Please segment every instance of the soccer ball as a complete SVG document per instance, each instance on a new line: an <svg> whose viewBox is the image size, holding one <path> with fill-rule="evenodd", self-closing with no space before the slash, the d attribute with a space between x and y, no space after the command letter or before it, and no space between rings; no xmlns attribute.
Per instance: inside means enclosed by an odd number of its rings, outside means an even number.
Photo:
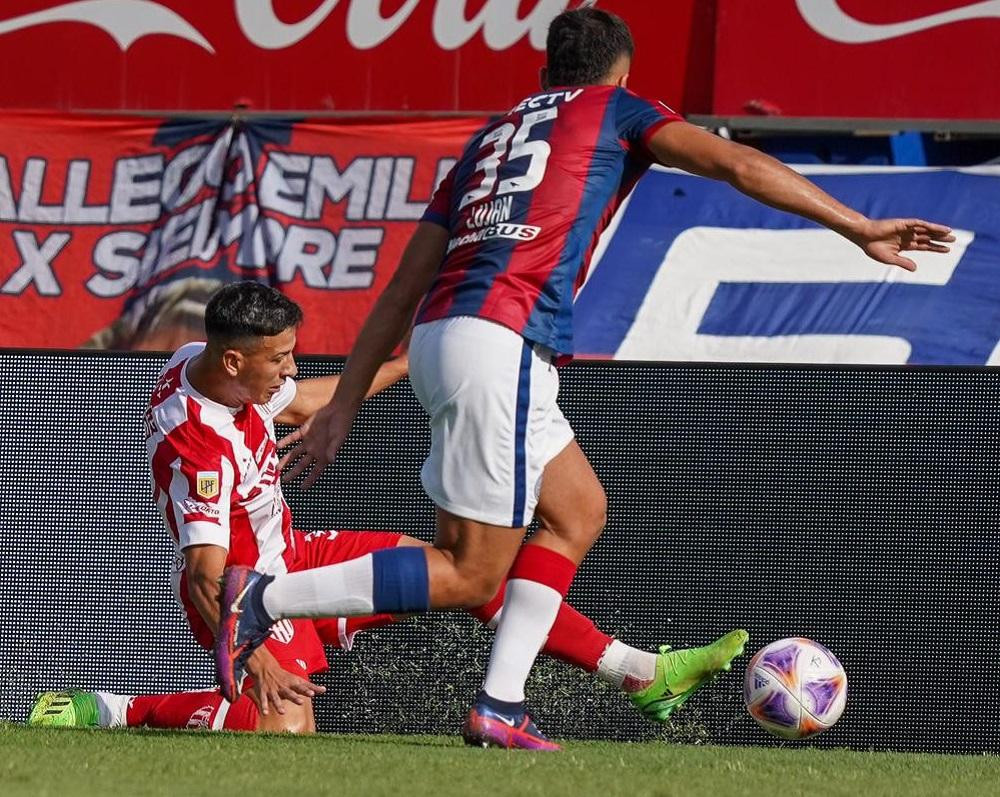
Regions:
<svg viewBox="0 0 1000 797"><path fill-rule="evenodd" d="M756 653L747 665L744 688L744 697L749 713L766 731L787 739L801 739L813 736L833 726L844 711L847 691L847 678L843 667L834 654L821 644L805 638L787 638L773 642Z"/></svg>

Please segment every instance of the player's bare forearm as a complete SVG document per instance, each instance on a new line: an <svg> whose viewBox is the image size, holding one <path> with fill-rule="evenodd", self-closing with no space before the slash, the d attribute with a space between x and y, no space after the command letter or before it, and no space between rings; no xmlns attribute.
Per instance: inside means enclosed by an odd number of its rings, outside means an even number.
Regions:
<svg viewBox="0 0 1000 797"><path fill-rule="evenodd" d="M748 147L741 147L746 151L729 176L728 182L743 193L769 206L810 219L840 234L856 243L863 238L865 229L870 221L867 216L843 204L825 192L815 184L770 156Z"/></svg>
<svg viewBox="0 0 1000 797"><path fill-rule="evenodd" d="M340 380L340 374L332 376L301 380L297 384L297 394L292 403L274 418L278 423L299 426L311 417L321 408L330 402ZM385 389L406 376L408 368L408 357L404 354L383 364L377 371L365 397L368 398Z"/></svg>
<svg viewBox="0 0 1000 797"><path fill-rule="evenodd" d="M189 597L197 610L214 635L217 631L220 614L220 602L221 591L220 580L224 572L227 553L226 549L216 545L195 545L184 548L185 568Z"/></svg>
<svg viewBox="0 0 1000 797"><path fill-rule="evenodd" d="M676 122L663 127L653 135L650 141L650 150L662 164L683 169L697 175L726 181L745 194L770 206L806 217L849 237L858 234L868 220L866 216L842 204L811 182L777 160L755 149L726 140L695 126L682 122Z"/></svg>
<svg viewBox="0 0 1000 797"><path fill-rule="evenodd" d="M376 372L408 332L417 307L429 288L445 255L449 231L433 223L421 222L409 243L398 269L376 303L359 334L331 401L280 443L278 447L288 449L278 464L287 481L309 471L302 483L302 489L308 489L332 460L347 436L363 399L382 384L375 384ZM403 376L404 364L387 366L386 381Z"/></svg>
<svg viewBox="0 0 1000 797"><path fill-rule="evenodd" d="M408 355L404 353L399 356L383 364L376 373L374 378L366 394L366 399L371 397L394 384L407 375L408 371Z"/></svg>

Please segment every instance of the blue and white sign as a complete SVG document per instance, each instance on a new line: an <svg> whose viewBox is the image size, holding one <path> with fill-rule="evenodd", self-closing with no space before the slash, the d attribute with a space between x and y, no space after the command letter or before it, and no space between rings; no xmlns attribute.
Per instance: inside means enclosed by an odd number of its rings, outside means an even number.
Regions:
<svg viewBox="0 0 1000 797"><path fill-rule="evenodd" d="M948 254L910 253L919 266L915 273L877 264L845 239L806 220L757 203L725 184L666 169L653 169L641 181L601 241L590 278L576 300L576 353L636 360L663 360L970 365L1000 364L1000 167L943 170L858 167L800 167L800 171L841 201L874 218L920 217L952 226L957 237Z"/></svg>

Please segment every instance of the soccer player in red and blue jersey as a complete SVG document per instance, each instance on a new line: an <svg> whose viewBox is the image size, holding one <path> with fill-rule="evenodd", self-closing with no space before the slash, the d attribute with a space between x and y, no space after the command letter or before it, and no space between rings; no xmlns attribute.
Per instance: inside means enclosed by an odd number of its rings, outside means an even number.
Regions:
<svg viewBox="0 0 1000 797"><path fill-rule="evenodd" d="M626 89L634 45L625 22L603 10L584 8L559 14L550 27L541 89L475 135L436 193L395 274L360 333L333 400L285 444L298 443L283 459L292 477L314 466L306 485L336 456L378 367L416 321L409 349L411 384L430 418L433 445L421 473L425 490L437 506L438 534L433 548L380 551L362 573L339 566L273 578L235 568L227 578L217 658L224 690L230 688L242 660L277 618L471 607L488 600L509 570L506 597L483 688L469 714L463 733L469 743L556 750L534 725L524 709L524 683L580 562L605 526L606 496L556 403L558 380L556 366L573 355L572 308L599 234L645 170L655 162L726 182L757 200L823 224L857 244L876 261L914 270L904 250L946 252L950 229L917 219L871 220L835 200L806 179L761 152L722 139L689 124L665 106L642 99ZM636 701L667 711L741 653L747 634L735 630L693 657L660 658ZM525 529L536 516L539 530L522 546Z"/></svg>

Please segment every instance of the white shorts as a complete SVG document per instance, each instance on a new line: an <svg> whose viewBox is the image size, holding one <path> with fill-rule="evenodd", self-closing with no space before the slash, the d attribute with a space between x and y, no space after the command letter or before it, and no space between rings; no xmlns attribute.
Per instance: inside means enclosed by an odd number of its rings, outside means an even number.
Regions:
<svg viewBox="0 0 1000 797"><path fill-rule="evenodd" d="M515 528L528 525L533 518L545 466L573 440L573 431L557 405L559 378L549 350L532 344L505 326L478 318L463 316L423 323L414 329L409 349L409 375L414 392L430 417L432 436L431 451L421 470L423 488L436 505L455 515L488 524Z"/></svg>

